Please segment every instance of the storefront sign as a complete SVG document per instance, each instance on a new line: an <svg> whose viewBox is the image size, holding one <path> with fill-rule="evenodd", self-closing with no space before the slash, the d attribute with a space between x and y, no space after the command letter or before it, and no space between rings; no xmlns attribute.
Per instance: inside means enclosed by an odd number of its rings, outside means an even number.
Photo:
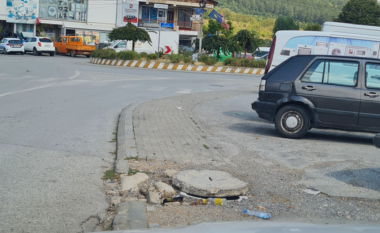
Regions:
<svg viewBox="0 0 380 233"><path fill-rule="evenodd" d="M162 4L154 4L154 8L164 9L168 9L168 5Z"/></svg>
<svg viewBox="0 0 380 233"><path fill-rule="evenodd" d="M123 15L122 25L124 26L129 22L137 26L138 24L138 18L139 6L139 2L135 2L129 1L130 2L126 2L123 7Z"/></svg>
<svg viewBox="0 0 380 233"><path fill-rule="evenodd" d="M161 23L161 28L173 28L173 23Z"/></svg>
<svg viewBox="0 0 380 233"><path fill-rule="evenodd" d="M37 1L39 0L7 0L6 3L6 11L7 17L6 22L11 23L33 24L35 24L36 20L37 8Z"/></svg>

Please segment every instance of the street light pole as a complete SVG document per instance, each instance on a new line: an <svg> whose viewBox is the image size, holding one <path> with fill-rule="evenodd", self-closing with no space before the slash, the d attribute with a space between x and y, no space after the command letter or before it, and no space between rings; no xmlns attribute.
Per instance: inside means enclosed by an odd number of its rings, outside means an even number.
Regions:
<svg viewBox="0 0 380 233"><path fill-rule="evenodd" d="M199 57L201 56L202 52L202 47L203 31L203 13L199 15L201 16L200 23L200 28L199 43Z"/></svg>

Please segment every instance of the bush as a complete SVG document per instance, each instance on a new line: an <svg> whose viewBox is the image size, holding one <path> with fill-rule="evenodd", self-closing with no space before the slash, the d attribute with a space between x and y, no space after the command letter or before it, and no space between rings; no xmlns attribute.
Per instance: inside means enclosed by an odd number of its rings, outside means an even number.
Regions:
<svg viewBox="0 0 380 233"><path fill-rule="evenodd" d="M224 65L234 66L241 67L246 67L261 68L265 68L266 62L266 60L252 60L241 58L228 58L224 60Z"/></svg>
<svg viewBox="0 0 380 233"><path fill-rule="evenodd" d="M139 53L140 58L146 58L148 55L148 53L144 52L140 52L142 53Z"/></svg>
<svg viewBox="0 0 380 233"><path fill-rule="evenodd" d="M111 49L103 49L103 50L99 52L99 57L103 59L115 59L117 56L117 54L115 50Z"/></svg>
<svg viewBox="0 0 380 233"><path fill-rule="evenodd" d="M91 53L91 57L96 58L98 58L100 54L100 52L103 50L101 49L97 49L95 50Z"/></svg>
<svg viewBox="0 0 380 233"><path fill-rule="evenodd" d="M173 63L177 63L181 62L182 58L182 56L178 54L170 54L168 57L171 62Z"/></svg>
<svg viewBox="0 0 380 233"><path fill-rule="evenodd" d="M156 60L157 58L157 54L155 53L150 53L152 54L148 54L147 57L148 60Z"/></svg>
<svg viewBox="0 0 380 233"><path fill-rule="evenodd" d="M117 58L121 60L134 60L139 58L139 54L135 52L131 51L123 51L118 53L117 54Z"/></svg>
<svg viewBox="0 0 380 233"><path fill-rule="evenodd" d="M215 58L207 56L208 55L202 54L199 58L198 60L201 62L205 63L207 65L213 65L217 63L217 60Z"/></svg>

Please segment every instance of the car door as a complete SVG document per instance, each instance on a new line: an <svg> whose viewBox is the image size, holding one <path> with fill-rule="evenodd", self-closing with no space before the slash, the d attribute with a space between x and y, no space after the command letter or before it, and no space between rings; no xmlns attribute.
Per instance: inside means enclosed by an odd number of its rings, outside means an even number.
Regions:
<svg viewBox="0 0 380 233"><path fill-rule="evenodd" d="M33 38L29 38L25 43L24 47L26 51L32 51L32 47L31 49L32 45L32 42Z"/></svg>
<svg viewBox="0 0 380 233"><path fill-rule="evenodd" d="M360 100L360 88L358 88L358 78L360 64L359 61L352 59L345 59L333 60L325 58L327 59L322 59L314 60L303 75L295 83L296 91L298 96L301 96L311 101L315 107L320 121L326 123L330 123L352 125L357 125L359 120Z"/></svg>
<svg viewBox="0 0 380 233"><path fill-rule="evenodd" d="M67 41L68 37L63 37L63 39L61 45L61 53L68 53L67 49L66 48Z"/></svg>
<svg viewBox="0 0 380 233"><path fill-rule="evenodd" d="M55 46L58 52L61 53L62 53L62 45L63 37L58 38L60 39L55 43Z"/></svg>
<svg viewBox="0 0 380 233"><path fill-rule="evenodd" d="M0 42L0 52L2 52L4 48L4 41L7 39L2 39Z"/></svg>
<svg viewBox="0 0 380 233"><path fill-rule="evenodd" d="M363 83L361 91L361 104L359 118L359 125L367 127L380 127L380 63L373 61L367 61L365 64L365 77L362 78Z"/></svg>

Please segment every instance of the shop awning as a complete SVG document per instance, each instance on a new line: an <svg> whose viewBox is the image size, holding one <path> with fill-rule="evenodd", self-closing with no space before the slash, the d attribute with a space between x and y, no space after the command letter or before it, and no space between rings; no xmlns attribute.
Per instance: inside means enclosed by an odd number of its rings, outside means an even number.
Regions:
<svg viewBox="0 0 380 233"><path fill-rule="evenodd" d="M114 27L116 25L104 24L87 23L71 22L63 22L65 28L70 29L79 29L88 30L107 31L111 31Z"/></svg>
<svg viewBox="0 0 380 233"><path fill-rule="evenodd" d="M62 21L50 20L43 19L39 19L39 21L41 24L54 25L63 25L63 22Z"/></svg>

